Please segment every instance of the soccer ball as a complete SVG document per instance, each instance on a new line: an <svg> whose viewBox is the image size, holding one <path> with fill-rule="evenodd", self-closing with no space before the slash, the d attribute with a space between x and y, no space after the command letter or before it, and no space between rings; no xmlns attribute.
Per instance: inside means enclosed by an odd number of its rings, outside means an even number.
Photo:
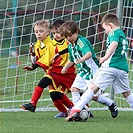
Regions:
<svg viewBox="0 0 133 133"><path fill-rule="evenodd" d="M80 113L79 116L79 120L82 121L87 121L90 115L90 111L89 111L84 108L83 108Z"/></svg>

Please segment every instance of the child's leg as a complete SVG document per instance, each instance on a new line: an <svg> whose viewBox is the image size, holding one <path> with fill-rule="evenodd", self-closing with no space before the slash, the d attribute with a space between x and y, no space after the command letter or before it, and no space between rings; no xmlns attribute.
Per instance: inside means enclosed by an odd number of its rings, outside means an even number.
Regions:
<svg viewBox="0 0 133 133"><path fill-rule="evenodd" d="M81 97L80 92L80 91L83 92L85 91L87 85L85 79L84 80L81 76L80 78L80 75L77 75L71 87L72 99L75 106L80 99L80 95Z"/></svg>
<svg viewBox="0 0 133 133"><path fill-rule="evenodd" d="M112 99L106 97L102 94L101 94L97 96L93 96L93 99L91 100L97 101L97 102L102 104L108 106L109 109L111 113L111 115L113 118L117 117L118 113L117 105L115 103Z"/></svg>
<svg viewBox="0 0 133 133"><path fill-rule="evenodd" d="M82 110L82 109L86 104L90 102L90 101L93 97L94 93L98 91L99 90L98 87L93 84L90 84L89 88L85 91L81 97L81 100L79 100L75 107L77 110ZM90 90L90 88L91 88L91 89Z"/></svg>
<svg viewBox="0 0 133 133"><path fill-rule="evenodd" d="M32 97L30 103L34 106L36 107L36 105L43 92L44 88L37 86L36 86L32 95Z"/></svg>
<svg viewBox="0 0 133 133"><path fill-rule="evenodd" d="M46 77L42 78L44 79L41 79L38 85L39 86L36 86L32 95L30 103L26 104L20 105L20 107L26 110L28 110L32 112L35 112L36 106L37 103L39 99L43 92L44 88L45 88L50 84L52 83L52 80Z"/></svg>
<svg viewBox="0 0 133 133"><path fill-rule="evenodd" d="M114 88L117 93L118 94L122 93L123 95L124 96L131 107L133 110L133 95L130 88L129 84L128 73L122 70L117 70L116 73L117 78L114 83L113 86L114 84ZM116 83L116 87L115 85Z"/></svg>
<svg viewBox="0 0 133 133"><path fill-rule="evenodd" d="M130 91L122 93L123 95L124 96L131 107L133 110L133 95L131 91L130 89Z"/></svg>
<svg viewBox="0 0 133 133"><path fill-rule="evenodd" d="M99 95L95 96L93 96L92 100L96 101L97 102L107 106L111 106L113 102L114 103L115 102L111 99L106 97L102 94Z"/></svg>
<svg viewBox="0 0 133 133"><path fill-rule="evenodd" d="M80 99L80 96L79 89L73 87L72 89L71 87L72 99L73 103L75 106Z"/></svg>
<svg viewBox="0 0 133 133"><path fill-rule="evenodd" d="M52 80L49 78L47 77L43 77L45 78L41 79L38 85L39 86L36 86L32 95L31 101L30 101L33 106L37 106L36 105L38 101L41 96L44 89L45 88L52 83Z"/></svg>
<svg viewBox="0 0 133 133"><path fill-rule="evenodd" d="M54 91L52 92L50 92L50 97L51 97L54 104L59 111L59 112L63 112L66 113L67 116L67 111L64 105L60 99L62 98L62 93Z"/></svg>
<svg viewBox="0 0 133 133"><path fill-rule="evenodd" d="M60 99L63 104L68 108L71 109L74 105L71 100L67 97L68 96L63 93L62 94L62 97Z"/></svg>

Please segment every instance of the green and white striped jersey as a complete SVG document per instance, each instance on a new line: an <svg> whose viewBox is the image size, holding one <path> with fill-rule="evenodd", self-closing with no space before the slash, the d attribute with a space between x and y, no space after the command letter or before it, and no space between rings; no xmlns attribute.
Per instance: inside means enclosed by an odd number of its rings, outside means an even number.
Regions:
<svg viewBox="0 0 133 133"><path fill-rule="evenodd" d="M102 64L102 66L107 67L111 67L126 71L127 73L128 71L128 65L126 59L127 55L126 57L126 53L128 46L128 42L126 38L125 34L121 29L117 29L113 31L108 34L106 46L107 52L108 50L108 49L111 43L112 42L114 41L118 43L118 45L116 49L112 55Z"/></svg>
<svg viewBox="0 0 133 133"><path fill-rule="evenodd" d="M99 63L96 57L95 53L89 40L86 38L80 35L78 35L78 37L75 43L76 44L69 44L68 48L69 54L69 60L72 62L76 62L77 59L79 59L84 56L87 52L91 52L92 53L92 57L84 62L82 63L77 64L78 72L79 75L85 79L90 80L98 69L99 67Z"/></svg>

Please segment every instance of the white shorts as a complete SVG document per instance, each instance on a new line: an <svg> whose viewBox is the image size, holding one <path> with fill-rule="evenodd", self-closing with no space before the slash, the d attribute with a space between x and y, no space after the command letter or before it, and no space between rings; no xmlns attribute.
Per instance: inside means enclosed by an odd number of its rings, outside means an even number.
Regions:
<svg viewBox="0 0 133 133"><path fill-rule="evenodd" d="M86 79L82 78L78 73L71 87L72 89L74 87L79 89L81 92L85 92L87 88L88 85L89 87L90 81L88 80L84 80Z"/></svg>
<svg viewBox="0 0 133 133"><path fill-rule="evenodd" d="M77 75L71 87L72 88L73 87L78 88L81 93L83 93L87 90L89 85L90 85L90 80L86 80L83 78L78 74ZM102 93L101 89L99 89L99 91L93 96L97 96Z"/></svg>
<svg viewBox="0 0 133 133"><path fill-rule="evenodd" d="M129 91L130 90L128 78L128 73L122 70L121 70L114 68L108 68L101 67L98 71L94 77L94 78L90 81L98 87L103 91L105 91L105 89L109 87L110 84L111 86L111 83L114 89L116 94L117 94Z"/></svg>

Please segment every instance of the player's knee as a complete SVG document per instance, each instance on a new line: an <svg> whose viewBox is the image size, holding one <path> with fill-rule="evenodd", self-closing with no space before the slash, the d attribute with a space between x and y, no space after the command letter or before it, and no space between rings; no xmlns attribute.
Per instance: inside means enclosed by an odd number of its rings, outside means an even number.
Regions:
<svg viewBox="0 0 133 133"><path fill-rule="evenodd" d="M71 92L79 92L81 91L77 88L73 87L71 88Z"/></svg>
<svg viewBox="0 0 133 133"><path fill-rule="evenodd" d="M64 93L56 92L50 92L50 96L53 101L57 100L62 98L63 94Z"/></svg>
<svg viewBox="0 0 133 133"><path fill-rule="evenodd" d="M92 100L95 101L99 100L98 99L98 96L93 96Z"/></svg>
<svg viewBox="0 0 133 133"><path fill-rule="evenodd" d="M52 84L52 80L50 78L46 77L42 78L44 79L41 79L38 85L39 87L46 88L47 86Z"/></svg>

